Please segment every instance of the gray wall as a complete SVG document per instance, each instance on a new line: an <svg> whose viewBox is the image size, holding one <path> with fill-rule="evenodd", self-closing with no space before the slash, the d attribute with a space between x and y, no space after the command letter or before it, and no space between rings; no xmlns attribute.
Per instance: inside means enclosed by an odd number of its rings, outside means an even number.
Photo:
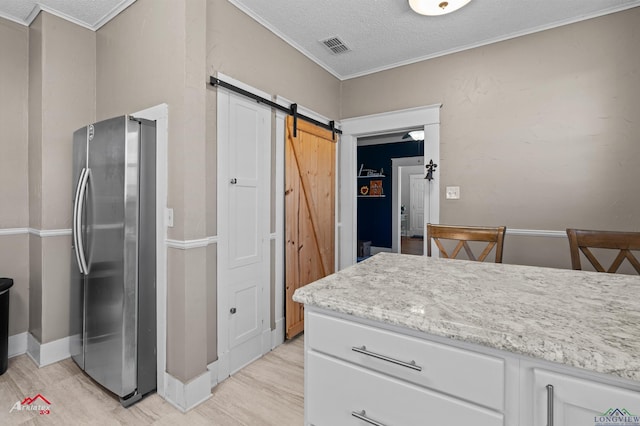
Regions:
<svg viewBox="0 0 640 426"><path fill-rule="evenodd" d="M76 129L95 119L95 33L55 16L42 12L30 27L29 68L29 227L37 231L47 231L71 228L71 155L72 151L71 136ZM69 336L69 295L70 235L45 236L34 234L29 237L30 268L29 309L29 332L43 344Z"/></svg>
<svg viewBox="0 0 640 426"><path fill-rule="evenodd" d="M28 327L29 250L28 245L28 235L24 233L16 235L1 235L3 229L27 228L29 223L28 174L28 91L29 29L0 18L0 77L0 183L0 192L2 196L0 203L0 276L14 278L14 286L10 291L9 335L26 332Z"/></svg>
<svg viewBox="0 0 640 426"><path fill-rule="evenodd" d="M0 50L3 56L0 62L0 73L3 77L0 82L0 120L1 134L0 177L3 198L0 213L0 231L8 229L22 229L21 234L0 236L0 275L14 278L15 285L11 292L11 300L9 332L12 336L29 330L39 342L45 343L68 336L68 299L69 237L64 235L41 237L42 231L70 228L70 173L71 151L69 136L81 123L94 119L95 89L95 34L47 13L41 13L29 29L0 18ZM33 231L32 235L26 234L27 227Z"/></svg>
<svg viewBox="0 0 640 426"><path fill-rule="evenodd" d="M636 163L640 155L640 83L640 56L635 53L640 42L640 7L622 12L346 81L342 85L342 118L351 117L437 103L441 103L441 156L439 168L441 183L441 222L452 224L505 225L509 228L564 230L568 227L640 231L640 199L637 195L640 170ZM570 268L567 239L508 236L505 245L505 262ZM461 200L444 200L444 188L448 185L460 185Z"/></svg>
<svg viewBox="0 0 640 426"><path fill-rule="evenodd" d="M168 229L168 238L182 241L207 238L205 163L207 148L205 133L205 97L206 91L205 46L206 2L202 0L177 1L173 0L139 0L97 31L97 116L99 120L125 113L130 113L165 102L169 109L168 181L168 206L174 209L174 227ZM186 382L207 370L207 330L216 325L207 323L206 293L211 284L207 279L206 247L183 250L170 248L168 252L167 371L175 377Z"/></svg>
<svg viewBox="0 0 640 426"><path fill-rule="evenodd" d="M330 118L337 118L340 113L340 81L235 7L226 0L207 0L208 21L207 26L207 67L208 75L218 71L271 94L283 96Z"/></svg>

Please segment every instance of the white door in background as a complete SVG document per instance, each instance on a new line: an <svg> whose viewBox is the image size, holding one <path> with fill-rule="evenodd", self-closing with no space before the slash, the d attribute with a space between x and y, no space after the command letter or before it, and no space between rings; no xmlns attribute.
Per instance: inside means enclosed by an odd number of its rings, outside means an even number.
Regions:
<svg viewBox="0 0 640 426"><path fill-rule="evenodd" d="M218 352L220 361L219 380L223 379L264 354L270 348L269 295L270 264L269 259L270 175L270 154L271 118L270 109L247 98L218 88L218 251Z"/></svg>
<svg viewBox="0 0 640 426"><path fill-rule="evenodd" d="M423 236L425 225L424 210L425 192L426 188L424 176L421 174L410 174L410 199L409 222L409 236L414 236L416 235Z"/></svg>

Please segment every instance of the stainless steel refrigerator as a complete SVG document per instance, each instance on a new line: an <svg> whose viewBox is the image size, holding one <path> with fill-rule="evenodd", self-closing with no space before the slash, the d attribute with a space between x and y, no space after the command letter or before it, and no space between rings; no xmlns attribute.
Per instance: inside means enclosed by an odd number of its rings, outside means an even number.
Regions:
<svg viewBox="0 0 640 426"><path fill-rule="evenodd" d="M97 382L118 396L123 406L128 406L141 399L143 395L156 389L156 249L155 122L127 116L122 116L92 124L77 130L73 136L73 171L72 190L73 208L71 282L71 354L75 362Z"/></svg>

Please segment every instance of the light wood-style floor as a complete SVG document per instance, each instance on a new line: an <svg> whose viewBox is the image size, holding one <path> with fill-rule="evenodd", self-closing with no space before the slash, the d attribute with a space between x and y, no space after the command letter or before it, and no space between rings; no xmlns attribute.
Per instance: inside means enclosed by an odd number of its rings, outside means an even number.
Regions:
<svg viewBox="0 0 640 426"><path fill-rule="evenodd" d="M0 377L0 425L158 425L273 426L303 425L303 356L304 337L300 336L283 344L215 387L210 398L185 415L154 393L126 410L117 399L94 382L69 359L38 369L35 364L26 354L10 359L7 372ZM51 404L50 414L44 416L34 412L10 411L16 401L21 401L26 397L35 397L40 392Z"/></svg>
<svg viewBox="0 0 640 426"><path fill-rule="evenodd" d="M423 255L423 238L417 238L409 237L401 236L401 253L406 254Z"/></svg>

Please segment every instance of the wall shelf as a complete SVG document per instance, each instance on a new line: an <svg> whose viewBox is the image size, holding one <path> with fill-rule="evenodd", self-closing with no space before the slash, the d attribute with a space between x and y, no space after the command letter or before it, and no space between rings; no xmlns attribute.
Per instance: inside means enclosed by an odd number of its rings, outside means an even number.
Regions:
<svg viewBox="0 0 640 426"><path fill-rule="evenodd" d="M356 197L361 198L384 198L387 196L383 194L384 195L359 195Z"/></svg>
<svg viewBox="0 0 640 426"><path fill-rule="evenodd" d="M376 174L374 175L370 175L356 176L359 178L384 178L387 176L383 174Z"/></svg>

